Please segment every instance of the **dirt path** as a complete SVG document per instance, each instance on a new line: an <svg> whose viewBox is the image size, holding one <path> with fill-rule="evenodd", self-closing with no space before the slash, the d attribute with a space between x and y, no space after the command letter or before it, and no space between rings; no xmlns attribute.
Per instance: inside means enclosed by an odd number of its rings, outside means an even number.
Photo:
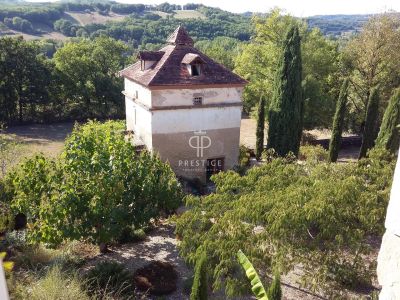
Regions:
<svg viewBox="0 0 400 300"><path fill-rule="evenodd" d="M148 234L146 240L139 242L126 244L116 247L111 248L112 252L99 256L93 260L85 267L89 268L102 261L115 261L122 264L133 273L136 270L153 261L159 260L160 261L168 262L174 265L179 275L177 286L177 290L172 294L168 295L165 299L174 300L188 299L189 297L184 291L184 282L193 274L180 256L177 246L178 241L176 240L174 232L174 226L167 223L164 223L153 230ZM160 298L148 296L148 299L158 299Z"/></svg>

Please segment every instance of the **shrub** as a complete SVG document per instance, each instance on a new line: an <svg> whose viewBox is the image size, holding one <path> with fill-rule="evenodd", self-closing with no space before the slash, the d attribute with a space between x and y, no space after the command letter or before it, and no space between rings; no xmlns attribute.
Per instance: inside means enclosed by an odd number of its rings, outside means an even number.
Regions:
<svg viewBox="0 0 400 300"><path fill-rule="evenodd" d="M142 241L146 239L146 234L144 230L142 229L135 229L131 227L125 227L121 232L118 238L117 237L117 242L122 244L127 243Z"/></svg>
<svg viewBox="0 0 400 300"><path fill-rule="evenodd" d="M6 232L12 229L14 221L13 220L13 216L11 212L11 210L8 204L0 202L0 240L6 233ZM2 189L2 184L0 179L0 189Z"/></svg>
<svg viewBox="0 0 400 300"><path fill-rule="evenodd" d="M71 135L66 141L64 150L60 159L53 162L40 155L26 161L18 169L7 176L6 183L10 188L11 207L14 211L26 214L31 225L27 233L32 242L45 242L55 246L66 240L78 240L83 238L101 245L103 250L105 245L119 236L122 229L129 226L140 228L148 223L151 219L159 217L163 213L169 213L178 207L182 197L180 185L170 167L148 152L137 154L135 149L131 144L126 142L122 133L123 123L111 122L102 123L92 121L83 126L76 125Z"/></svg>
<svg viewBox="0 0 400 300"><path fill-rule="evenodd" d="M31 291L29 293L29 299L36 300L57 300L61 299L66 300L75 300L77 299L88 300L90 299L87 295L82 285L81 281L76 274L67 275L61 271L60 267L54 266L48 271L44 277L30 287Z"/></svg>
<svg viewBox="0 0 400 300"><path fill-rule="evenodd" d="M364 258L371 250L367 241L370 236L382 235L386 208L394 169L394 158L386 151L380 149L370 151L367 159L363 159L353 164L306 163L299 164L287 159L271 157L270 161L262 166L249 169L244 177L234 172L224 172L212 177L216 185L216 192L204 197L187 196L187 204L191 209L182 214L177 221L176 234L181 237L180 254L190 264L201 258L197 247L207 247L208 270L213 276L213 287L218 290L224 287L227 296L240 294L243 290L243 284L248 282L237 272L234 254L241 248L258 268L267 273L279 266L283 275L295 266L301 265L303 270L302 281L304 286L327 293L343 290L343 271L349 263L354 268L346 282L371 282L372 272L368 272L370 265Z"/></svg>
<svg viewBox="0 0 400 300"><path fill-rule="evenodd" d="M125 269L123 265L115 262L109 262L105 261L97 264L94 268L90 270L86 276L87 283L87 287L90 294L93 294L100 298L106 295L121 296L127 296L132 295L134 290L133 285L133 278L129 271Z"/></svg>
<svg viewBox="0 0 400 300"><path fill-rule="evenodd" d="M62 255L61 251L52 249L48 249L41 245L29 245L19 250L21 251L15 258L15 262L17 267L27 270L38 270L43 268L47 266L54 265L59 262Z"/></svg>
<svg viewBox="0 0 400 300"><path fill-rule="evenodd" d="M316 162L322 161L326 161L328 157L328 153L322 146L318 145L316 146L307 145L303 146L300 146L299 154L299 158L303 160L313 161Z"/></svg>

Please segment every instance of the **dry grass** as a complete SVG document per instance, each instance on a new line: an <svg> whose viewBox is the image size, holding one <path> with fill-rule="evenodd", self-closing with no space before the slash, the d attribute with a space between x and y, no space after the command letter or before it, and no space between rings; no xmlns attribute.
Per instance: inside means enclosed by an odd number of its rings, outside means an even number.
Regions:
<svg viewBox="0 0 400 300"><path fill-rule="evenodd" d="M90 299L84 290L82 282L79 277L75 274L69 275L61 271L60 267L55 266L49 270L43 278L38 281L32 286L29 294L29 298L33 300L55 300L59 299L68 300L77 300L75 299L89 300Z"/></svg>
<svg viewBox="0 0 400 300"><path fill-rule="evenodd" d="M166 18L167 16L171 16L177 19L205 19L207 18L205 15L198 11L194 10L174 10L174 13L168 13L160 11L152 11L152 13L156 14L162 17L162 18Z"/></svg>
<svg viewBox="0 0 400 300"><path fill-rule="evenodd" d="M175 10L174 18L181 19L187 19L191 18L198 19L205 19L207 18L205 15L198 11L194 10Z"/></svg>
<svg viewBox="0 0 400 300"><path fill-rule="evenodd" d="M123 15L112 13L107 14L109 15L102 15L97 12L86 13L78 12L66 12L66 16L67 15L74 20L79 24L83 26L89 24L97 23L98 24L103 24L109 21L120 21L127 17L127 15Z"/></svg>

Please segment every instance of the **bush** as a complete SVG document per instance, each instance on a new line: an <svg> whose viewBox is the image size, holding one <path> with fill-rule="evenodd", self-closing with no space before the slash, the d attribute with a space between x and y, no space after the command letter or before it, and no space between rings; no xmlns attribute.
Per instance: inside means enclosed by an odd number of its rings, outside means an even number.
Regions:
<svg viewBox="0 0 400 300"><path fill-rule="evenodd" d="M81 281L76 274L67 275L61 271L60 267L56 266L48 271L44 277L30 287L31 289L28 295L29 299L36 300L57 300L61 299L66 300L74 300L79 299L84 300L88 300L90 299L87 295L81 283Z"/></svg>
<svg viewBox="0 0 400 300"><path fill-rule="evenodd" d="M62 255L60 251L57 250L47 249L42 245L31 245L19 250L23 250L15 257L15 262L17 267L27 270L38 270L50 265L55 264L58 258Z"/></svg>
<svg viewBox="0 0 400 300"><path fill-rule="evenodd" d="M28 231L28 237L33 242L44 242L55 246L66 240L78 240L84 238L104 246L118 237L125 227L142 228L152 219L172 212L179 206L182 196L180 185L170 167L148 152L137 154L135 148L123 138L123 123L109 121L103 124L92 121L83 126L76 126L70 136L66 141L64 150L59 160L53 161L41 156L29 159L16 170L8 175L5 181L9 188L12 209L16 212L22 212L28 217L28 221L31 225Z"/></svg>
<svg viewBox="0 0 400 300"><path fill-rule="evenodd" d="M373 272L369 272L372 265L364 259L372 251L367 241L372 236L380 236L384 230L384 220L394 168L394 158L386 151L380 150L369 151L368 157L353 164L337 164L306 162L299 164L288 159L274 158L262 166L249 169L245 175L241 176L234 172L225 172L215 175L216 192L204 197L187 196L187 205L191 208L178 218L176 232L182 239L180 245L180 253L187 262L192 264L201 258L197 247L206 247L209 272L213 274L213 289L225 288L227 296L236 295L248 290L245 279L238 273L234 255L241 248L258 269L268 273L277 267L282 267L282 274L301 264L303 270L302 281L304 286L321 291L327 294L343 290L343 285L350 286L355 282L370 283ZM346 271L348 265L352 265L352 272Z"/></svg>
<svg viewBox="0 0 400 300"><path fill-rule="evenodd" d="M132 295L134 291L133 282L133 277L128 270L125 269L123 265L115 262L102 262L97 264L94 268L90 270L86 276L87 284L88 289L89 293L101 298L107 295L120 296L125 296Z"/></svg>
<svg viewBox="0 0 400 300"><path fill-rule="evenodd" d="M304 160L313 161L315 162L326 161L328 157L328 152L322 146L318 145L316 146L306 145L304 146L300 146L299 155L299 159Z"/></svg>
<svg viewBox="0 0 400 300"><path fill-rule="evenodd" d="M135 229L131 227L125 227L121 232L118 238L117 237L117 242L121 244L135 242L142 241L146 239L146 234L144 230L142 229Z"/></svg>
<svg viewBox="0 0 400 300"><path fill-rule="evenodd" d="M13 216L11 212L11 210L8 204L0 202L0 240L5 235L7 231L11 230L13 227L14 219L13 221ZM0 179L0 191L2 188L2 184Z"/></svg>
<svg viewBox="0 0 400 300"><path fill-rule="evenodd" d="M20 17L16 17L12 18L5 18L4 21L5 25L6 25L10 28L20 31L28 33L30 33L34 31L33 28L32 23L29 21Z"/></svg>

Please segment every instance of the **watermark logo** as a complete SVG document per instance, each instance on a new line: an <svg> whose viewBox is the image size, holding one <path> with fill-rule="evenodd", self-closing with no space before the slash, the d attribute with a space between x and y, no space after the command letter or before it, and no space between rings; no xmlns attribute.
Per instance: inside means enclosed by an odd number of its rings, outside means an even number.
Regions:
<svg viewBox="0 0 400 300"><path fill-rule="evenodd" d="M204 149L210 148L211 144L211 139L210 137L206 135L206 131L200 131L202 130L198 131L194 131L194 135L193 136L189 138L189 144L192 148L196 149L196 154L198 158L199 158L203 157L204 153Z"/></svg>

